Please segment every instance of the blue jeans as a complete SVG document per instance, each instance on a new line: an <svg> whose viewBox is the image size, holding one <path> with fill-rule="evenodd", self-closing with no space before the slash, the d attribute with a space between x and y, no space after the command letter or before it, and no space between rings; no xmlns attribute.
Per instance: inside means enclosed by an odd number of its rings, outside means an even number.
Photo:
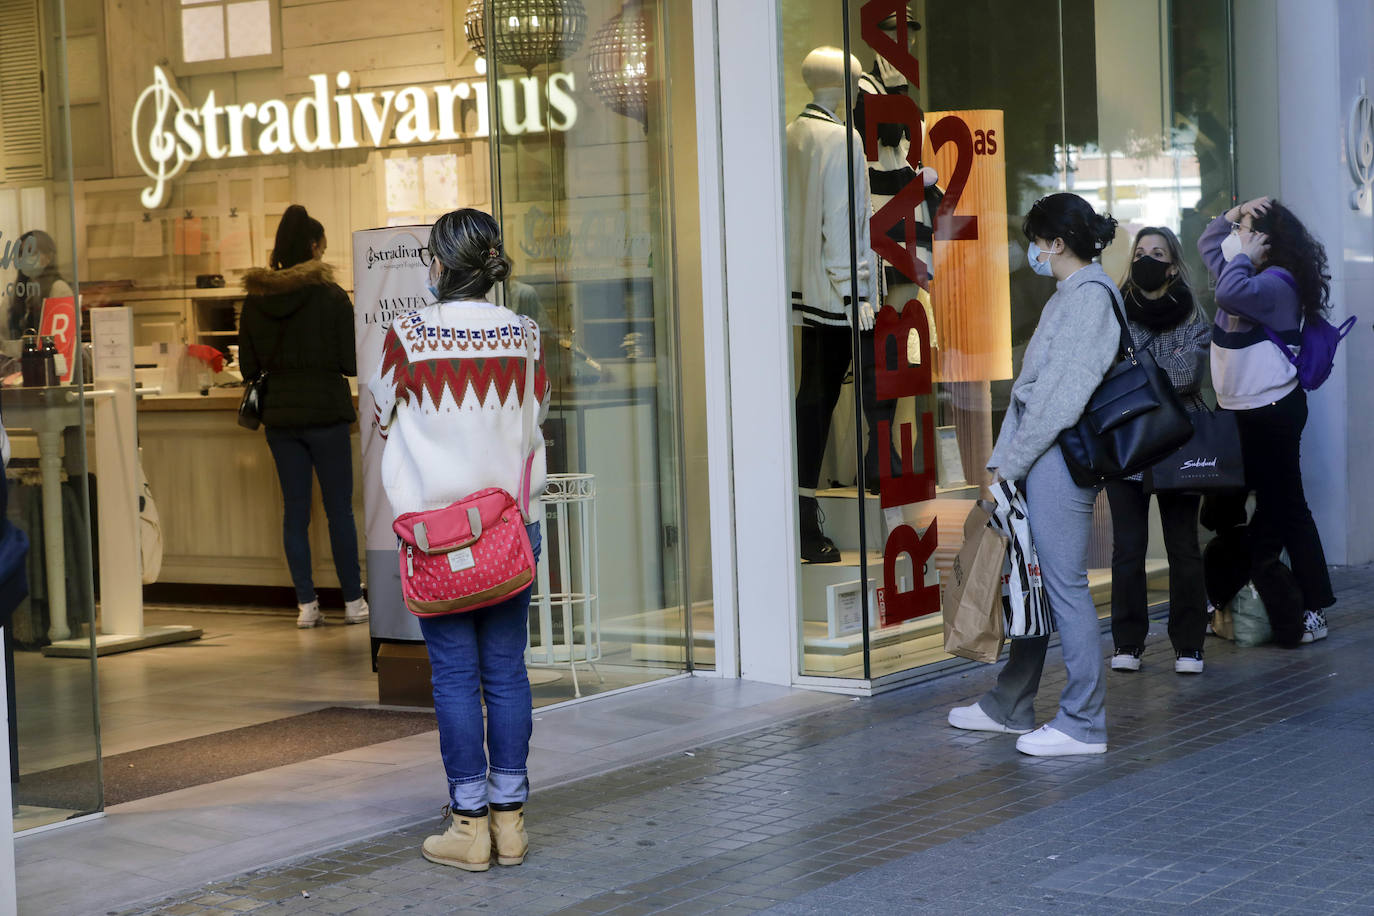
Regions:
<svg viewBox="0 0 1374 916"><path fill-rule="evenodd" d="M525 802L529 789L527 763L532 726L532 696L524 656L528 641L528 618L531 589L525 589L499 604L469 612L419 619L431 664L435 710L439 728L440 748L454 809L477 812L489 804L517 804ZM537 563L541 550L541 528L537 523L527 526ZM484 731L483 700L486 706L486 722Z"/></svg>
<svg viewBox="0 0 1374 916"><path fill-rule="evenodd" d="M276 465L284 502L283 535L284 549L299 605L315 601L309 533L313 484L312 471L319 477L323 504L327 517L332 556L345 601L357 600L363 595L356 528L352 511L352 488L353 484L350 424L343 423L321 427L267 427L266 439Z"/></svg>

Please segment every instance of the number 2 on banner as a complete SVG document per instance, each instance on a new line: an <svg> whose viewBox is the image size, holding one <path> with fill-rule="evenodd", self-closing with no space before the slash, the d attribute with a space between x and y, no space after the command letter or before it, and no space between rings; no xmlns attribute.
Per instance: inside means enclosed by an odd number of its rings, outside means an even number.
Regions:
<svg viewBox="0 0 1374 916"><path fill-rule="evenodd" d="M954 142L958 159L936 216L934 237L939 240L976 240L979 236L977 215L957 215L956 211L972 170L975 155L974 140L967 123L959 117L946 117L937 122L929 131L930 150L932 156L947 143Z"/></svg>

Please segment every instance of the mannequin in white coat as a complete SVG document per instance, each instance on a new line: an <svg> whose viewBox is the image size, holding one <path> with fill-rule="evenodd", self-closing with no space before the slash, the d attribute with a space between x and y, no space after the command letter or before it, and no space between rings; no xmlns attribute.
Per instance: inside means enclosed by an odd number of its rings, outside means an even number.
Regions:
<svg viewBox="0 0 1374 916"><path fill-rule="evenodd" d="M851 320L864 332L873 329L876 269L869 240L869 220L872 213L862 138L835 114L844 110L846 78L855 87L862 71L858 60L833 47L815 48L804 60L801 73L814 99L787 128L788 267L794 323L802 325L796 417L799 502L802 559L815 563L838 562L841 554L822 531L815 494L832 415L852 356ZM858 304L852 305L851 293L857 288ZM857 258L851 248L851 237L856 242Z"/></svg>

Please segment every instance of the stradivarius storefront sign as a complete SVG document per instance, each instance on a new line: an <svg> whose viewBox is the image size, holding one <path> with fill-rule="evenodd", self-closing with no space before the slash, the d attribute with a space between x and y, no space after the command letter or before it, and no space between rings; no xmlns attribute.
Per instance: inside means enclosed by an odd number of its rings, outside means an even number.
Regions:
<svg viewBox="0 0 1374 916"><path fill-rule="evenodd" d="M164 204L168 183L190 164L203 158L216 159L421 144L490 136L490 106L486 80L352 92L352 76L343 70L331 80L324 73L307 77L314 90L289 105L281 99L223 105L212 90L197 107L188 102L162 68L154 66L152 83L137 97L132 114L132 140L137 163L152 182L139 196L144 207L155 208ZM564 71L547 76L498 79L502 131L509 135L570 130L577 121L574 75ZM478 118L475 130L462 134L461 103L473 100Z"/></svg>

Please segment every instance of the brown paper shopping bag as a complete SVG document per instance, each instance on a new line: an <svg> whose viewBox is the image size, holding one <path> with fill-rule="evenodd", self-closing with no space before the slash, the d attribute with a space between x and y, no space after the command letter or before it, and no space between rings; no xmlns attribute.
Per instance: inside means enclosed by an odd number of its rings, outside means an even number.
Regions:
<svg viewBox="0 0 1374 916"><path fill-rule="evenodd" d="M990 514L981 503L975 503L967 517L964 527L964 543L946 577L942 601L946 653L989 664L998 661L1005 637L1005 625L1002 604L1002 575L1008 548L1007 536L989 524Z"/></svg>

